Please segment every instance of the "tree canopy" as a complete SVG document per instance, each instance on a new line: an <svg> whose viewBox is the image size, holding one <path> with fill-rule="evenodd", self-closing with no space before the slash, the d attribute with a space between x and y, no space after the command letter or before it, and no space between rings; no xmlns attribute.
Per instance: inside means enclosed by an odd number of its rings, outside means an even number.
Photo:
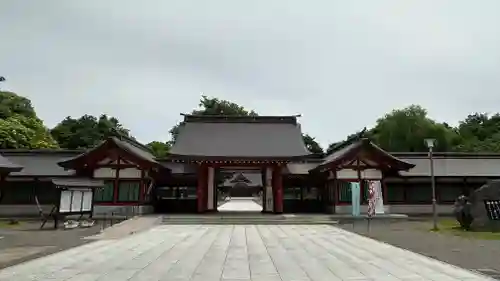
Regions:
<svg viewBox="0 0 500 281"><path fill-rule="evenodd" d="M252 110L248 110L241 106L235 103L225 100L221 100L217 98L208 96L202 95L197 109L195 109L189 114L196 115L213 115L242 116L257 116L258 114ZM172 143L175 141L179 132L179 128L182 124L182 122L173 127L170 131Z"/></svg>
<svg viewBox="0 0 500 281"><path fill-rule="evenodd" d="M500 113L490 115L483 113L474 113L467 116L455 127L431 119L423 107L416 105L412 105L405 108L396 109L378 119L374 127L349 135L347 139L361 135L369 138L382 148L390 152L424 152L428 150L424 142L425 138L432 138L437 140L435 151L480 152L500 152ZM130 131L121 124L118 119L104 114L97 117L90 115L85 115L78 118L67 117L49 131L38 117L29 99L8 91L0 91L0 148L28 149L47 148L54 148L77 149L93 147L110 135L113 130L130 137ZM197 108L193 110L190 114L198 115L259 116L255 111L230 101L214 97L202 96ZM147 144L157 157L166 157L172 144L176 140L181 122L170 130L172 140L154 141ZM323 150L314 137L308 134L303 134L303 140L310 152L317 154L323 154ZM335 150L342 141L330 144L326 150L327 155ZM6 80L0 76L0 82Z"/></svg>
<svg viewBox="0 0 500 281"><path fill-rule="evenodd" d="M83 149L92 148L108 137L114 130L126 136L130 136L129 131L121 125L118 119L114 117L110 117L105 114L98 117L90 115L84 115L77 119L71 117L67 117L52 129L50 132L53 137L59 144L61 148L70 149Z"/></svg>
<svg viewBox="0 0 500 281"><path fill-rule="evenodd" d="M474 152L500 152L500 114L497 113L491 116L481 113L476 113L467 116L464 120L460 122L456 130L457 136L457 141L455 141L454 149L455 151Z"/></svg>
<svg viewBox="0 0 500 281"><path fill-rule="evenodd" d="M365 132L364 136L369 138L385 150L392 152L427 152L428 149L425 144L425 138L432 138L436 140L436 144L435 151L446 152L500 152L500 114L489 115L484 113L476 113L468 115L464 120L460 121L458 127L452 127L448 124L435 121L429 118L425 109L417 105L412 105L405 108L394 110L383 117L377 120L375 127ZM331 144L327 150L327 153L331 153L336 144Z"/></svg>
<svg viewBox="0 0 500 281"><path fill-rule="evenodd" d="M0 91L0 148L30 149L49 148L57 148L58 144L51 136L48 130L37 116L30 100L24 97L19 96L13 92Z"/></svg>
<svg viewBox="0 0 500 281"><path fill-rule="evenodd" d="M146 145L154 154L156 156L161 158L162 157L166 157L171 147L171 146L170 142L164 142L156 141L152 141Z"/></svg>
<svg viewBox="0 0 500 281"><path fill-rule="evenodd" d="M374 128L369 133L372 140L384 149L393 152L420 152L428 150L424 141L427 138L433 138L437 141L435 151L451 151L456 134L452 129L442 124L428 118L426 110L417 105L412 105L406 108L394 110L378 120Z"/></svg>

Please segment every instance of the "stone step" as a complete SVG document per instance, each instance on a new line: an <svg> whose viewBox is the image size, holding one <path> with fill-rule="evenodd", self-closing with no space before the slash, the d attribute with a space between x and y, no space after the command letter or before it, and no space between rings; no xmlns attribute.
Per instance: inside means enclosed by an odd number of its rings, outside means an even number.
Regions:
<svg viewBox="0 0 500 281"><path fill-rule="evenodd" d="M305 225L328 224L336 224L339 222L330 220L328 221L300 221L278 220L274 221L270 220L261 220L257 221L247 220L222 220L218 221L212 220L213 221L206 220L194 221L196 220L185 221L171 220L161 222L164 224L171 225L222 225L253 225L257 224L268 225Z"/></svg>
<svg viewBox="0 0 500 281"><path fill-rule="evenodd" d="M194 215L180 215L178 216L164 216L162 220L162 224L334 224L338 222L327 216L298 216L288 217L281 215L272 215L250 216L220 216L214 215L210 216L206 215L202 215L198 216Z"/></svg>

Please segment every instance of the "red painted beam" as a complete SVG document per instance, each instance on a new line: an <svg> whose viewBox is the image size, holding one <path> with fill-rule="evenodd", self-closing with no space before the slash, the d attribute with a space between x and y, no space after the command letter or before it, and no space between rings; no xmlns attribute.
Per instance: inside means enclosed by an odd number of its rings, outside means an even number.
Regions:
<svg viewBox="0 0 500 281"><path fill-rule="evenodd" d="M275 201L274 204L274 212L277 213L283 213L283 182L281 170L281 166L274 166L273 169L272 180L274 192Z"/></svg>

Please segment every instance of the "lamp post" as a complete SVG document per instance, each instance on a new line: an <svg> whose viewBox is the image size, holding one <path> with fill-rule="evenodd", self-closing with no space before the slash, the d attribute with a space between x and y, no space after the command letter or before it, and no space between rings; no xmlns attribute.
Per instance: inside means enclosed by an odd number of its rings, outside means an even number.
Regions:
<svg viewBox="0 0 500 281"><path fill-rule="evenodd" d="M433 230L438 230L437 219L437 210L436 189L435 182L434 169L433 148L434 148L436 144L436 140L434 139L425 139L425 143L429 150L430 172L431 179L432 193L432 202L433 224Z"/></svg>

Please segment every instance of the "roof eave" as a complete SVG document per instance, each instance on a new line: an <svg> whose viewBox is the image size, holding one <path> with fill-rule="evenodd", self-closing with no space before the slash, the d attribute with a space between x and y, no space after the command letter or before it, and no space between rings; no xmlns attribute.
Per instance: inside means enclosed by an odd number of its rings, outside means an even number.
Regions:
<svg viewBox="0 0 500 281"><path fill-rule="evenodd" d="M159 163L155 160L151 161L150 159L146 159L123 146L118 143L117 137L110 137L97 146L73 158L58 162L58 165L66 169L73 169L77 168L83 164L82 161L86 162L85 161L90 153L99 153L96 151L101 150L107 150L112 148L116 148L120 149L124 151L128 154L134 156L134 158L140 159L142 163L148 163L152 167L160 169L165 169L170 170Z"/></svg>
<svg viewBox="0 0 500 281"><path fill-rule="evenodd" d="M310 155L288 156L208 156L196 155L174 154L170 154L165 158L168 160L174 160L179 159L183 160L200 161L206 160L215 161L219 160L222 161L226 160L227 161L247 160L276 161L280 161L304 159L310 157Z"/></svg>
<svg viewBox="0 0 500 281"><path fill-rule="evenodd" d="M13 166L9 167L0 167L0 172L3 171L4 171L8 173L18 172L22 171L24 167L20 166Z"/></svg>
<svg viewBox="0 0 500 281"><path fill-rule="evenodd" d="M364 148L370 149L380 156L379 157L383 159L381 162L387 163L388 169L398 171L407 171L415 167L415 165L411 163L402 160L392 155L376 145L368 139L365 138L358 140L358 142L338 157L328 162L321 164L314 168L308 171L311 173L316 172L324 172L329 170L336 169L339 164L346 160L350 160L358 153Z"/></svg>

